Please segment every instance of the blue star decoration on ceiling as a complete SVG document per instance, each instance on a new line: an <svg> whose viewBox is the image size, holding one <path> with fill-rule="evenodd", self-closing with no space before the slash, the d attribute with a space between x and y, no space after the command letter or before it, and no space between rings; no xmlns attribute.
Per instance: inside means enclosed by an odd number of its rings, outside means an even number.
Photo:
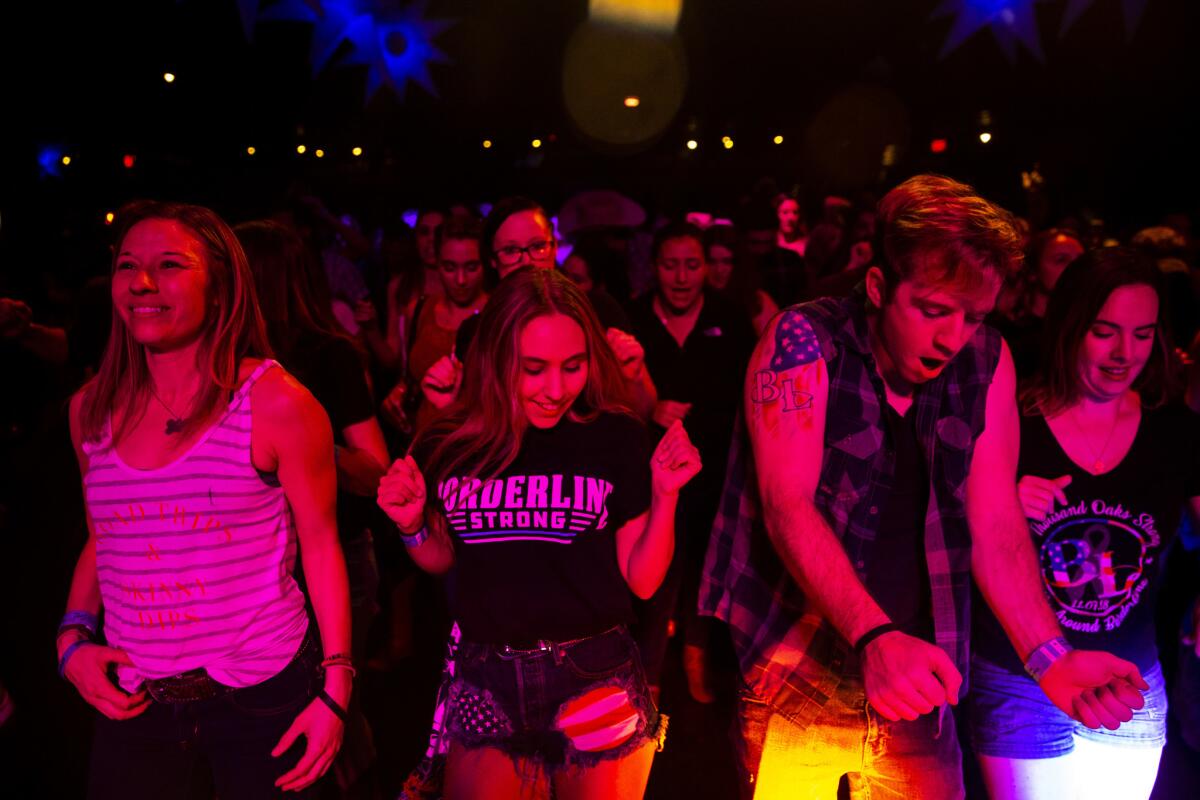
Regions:
<svg viewBox="0 0 1200 800"><path fill-rule="evenodd" d="M369 101L381 87L386 86L402 101L409 82L415 82L436 98L438 94L428 67L432 63L449 63L449 59L434 43L435 38L455 23L453 19L432 19L425 16L427 0L418 0L406 6L384 0L283 0L260 9L260 0L238 0L243 22L250 38L254 20L286 20L307 22L313 26L310 60L314 76L333 62L339 65L365 65L367 69L365 99Z"/></svg>
<svg viewBox="0 0 1200 800"><path fill-rule="evenodd" d="M1127 40L1131 39L1139 25L1144 12L1147 0L1120 0L1124 22L1125 34ZM1095 0L1068 0L1059 34L1062 37L1078 20L1082 14L1094 4Z"/></svg>
<svg viewBox="0 0 1200 800"><path fill-rule="evenodd" d="M955 19L939 54L939 59L943 59L957 48L966 40L985 27L989 28L997 44L1010 62L1015 62L1018 44L1022 46L1039 62L1044 61L1034 9L1034 5L1044 0L943 0L931 15L934 19L953 15Z"/></svg>

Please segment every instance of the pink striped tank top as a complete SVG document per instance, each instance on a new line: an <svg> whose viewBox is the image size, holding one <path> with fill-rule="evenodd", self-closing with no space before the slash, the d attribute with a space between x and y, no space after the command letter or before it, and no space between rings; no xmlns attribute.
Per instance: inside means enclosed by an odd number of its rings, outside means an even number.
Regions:
<svg viewBox="0 0 1200 800"><path fill-rule="evenodd" d="M83 444L89 465L84 479L85 500L96 533L96 567L104 609L104 632L109 644L128 652L135 666L118 669L121 686L131 692L145 679L158 679L202 667L219 683L240 688L270 679L289 663L304 638L308 623L304 596L292 576L297 554L297 539L291 510L276 476L258 472L251 460L251 387L276 361L265 360L236 392L224 415L183 455L166 466L146 471L125 465L112 443L110 423L100 441Z"/></svg>

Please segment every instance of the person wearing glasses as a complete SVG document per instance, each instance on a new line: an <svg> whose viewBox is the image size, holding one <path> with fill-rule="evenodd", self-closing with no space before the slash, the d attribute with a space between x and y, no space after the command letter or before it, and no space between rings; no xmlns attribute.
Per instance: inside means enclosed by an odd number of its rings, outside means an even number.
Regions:
<svg viewBox="0 0 1200 800"><path fill-rule="evenodd" d="M484 221L482 241L485 248L489 248L486 258L501 280L523 266L550 269L556 268L557 243L553 228L544 209L534 201L526 197L512 196L499 200ZM643 419L649 419L657 402L657 393L644 361L644 350L638 340L628 332L631 327L629 319L616 301L604 292L592 291L587 297L618 359L632 394L634 408ZM454 399L455 387L461 380L462 362L478 328L478 315L466 320L459 326L454 353L434 364L428 377L437 385L451 392L447 404Z"/></svg>

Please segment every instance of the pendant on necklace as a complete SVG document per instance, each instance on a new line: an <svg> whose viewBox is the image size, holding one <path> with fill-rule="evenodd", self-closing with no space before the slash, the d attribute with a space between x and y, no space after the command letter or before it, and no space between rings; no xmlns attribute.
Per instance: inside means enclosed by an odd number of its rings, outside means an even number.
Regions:
<svg viewBox="0 0 1200 800"><path fill-rule="evenodd" d="M165 435L173 435L178 433L184 428L184 421L177 418L170 418L166 420L165 431Z"/></svg>

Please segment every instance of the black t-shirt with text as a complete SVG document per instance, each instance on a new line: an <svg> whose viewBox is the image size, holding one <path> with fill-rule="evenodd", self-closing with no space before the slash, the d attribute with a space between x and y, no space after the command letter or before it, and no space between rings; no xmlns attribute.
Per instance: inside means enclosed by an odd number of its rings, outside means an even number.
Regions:
<svg viewBox="0 0 1200 800"><path fill-rule="evenodd" d="M1073 480L1064 490L1068 502L1040 521L1030 521L1030 531L1040 564L1042 581L1050 604L1068 640L1077 648L1104 650L1131 661L1144 671L1157 661L1154 614L1160 564L1177 527L1186 501L1200 494L1200 430L1197 417L1183 408L1169 408L1143 412L1137 435L1127 455L1117 467L1101 475L1091 475L1069 460L1041 415L1022 417L1019 474L1053 479L1069 473ZM1022 664L996 619L981 601L976 604L973 646L977 653L1018 673Z"/></svg>
<svg viewBox="0 0 1200 800"><path fill-rule="evenodd" d="M630 593L618 567L615 533L624 523L648 510L650 499L650 441L644 426L633 417L605 413L588 424L564 418L551 429L528 428L517 459L496 478L485 482L454 475L427 487L433 503L435 491L444 509L456 556L452 609L466 641L529 647L540 639L559 641L590 635L633 621ZM413 455L420 465L430 450L426 445Z"/></svg>

